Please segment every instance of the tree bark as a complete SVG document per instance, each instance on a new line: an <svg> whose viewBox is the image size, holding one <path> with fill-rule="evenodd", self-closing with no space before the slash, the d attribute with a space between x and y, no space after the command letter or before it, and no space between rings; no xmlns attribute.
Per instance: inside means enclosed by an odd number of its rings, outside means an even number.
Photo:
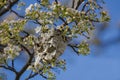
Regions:
<svg viewBox="0 0 120 80"><path fill-rule="evenodd" d="M0 16L1 16L11 9L13 5L17 3L19 0L11 0L13 1L9 0L8 0L6 5L5 5L1 8L0 9Z"/></svg>

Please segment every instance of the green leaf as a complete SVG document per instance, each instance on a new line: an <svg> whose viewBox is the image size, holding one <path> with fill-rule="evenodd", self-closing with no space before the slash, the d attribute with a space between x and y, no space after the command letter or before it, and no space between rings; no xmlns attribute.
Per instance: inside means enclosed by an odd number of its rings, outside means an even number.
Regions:
<svg viewBox="0 0 120 80"><path fill-rule="evenodd" d="M86 42L85 41L81 42L78 46L78 50L79 54L86 55L88 55L90 53L89 44Z"/></svg>

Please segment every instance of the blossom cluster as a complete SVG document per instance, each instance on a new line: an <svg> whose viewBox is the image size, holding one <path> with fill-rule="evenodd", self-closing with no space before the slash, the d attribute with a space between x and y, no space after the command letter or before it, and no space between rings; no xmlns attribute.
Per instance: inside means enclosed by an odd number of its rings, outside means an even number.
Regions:
<svg viewBox="0 0 120 80"><path fill-rule="evenodd" d="M57 59L61 54L63 54L66 47L68 43L68 41L64 41L62 36L61 33L62 32L58 32L60 31L53 28L49 29L46 33L42 32L44 33L41 32L41 35L39 40L37 40L38 42L37 43L39 44L39 48L37 45L35 48L36 55L35 58L36 56L34 66L37 68L39 64L39 67L43 65L43 64L40 63L50 61L53 59Z"/></svg>
<svg viewBox="0 0 120 80"><path fill-rule="evenodd" d="M24 20L4 20L2 24L0 26L0 45L7 45L7 46L3 48L3 52L1 48L0 57L0 63L3 62L8 59L13 59L17 56L19 56L21 50L27 50L24 52L28 52L28 54L31 58L32 52L34 54L32 57L33 57L32 61L30 64L29 68L31 67L34 72L38 71L44 68L47 69L42 71L46 74L46 70L50 69L51 65L53 67L57 67L64 63L64 61L58 61L61 54L62 55L63 54L68 44L71 40L80 36L87 38L86 42L82 41L79 41L80 43L74 46L75 45L69 45L77 54L81 54L86 55L89 53L89 45L87 42L89 39L91 33L94 28L94 23L97 22L102 22L110 20L105 11L98 10L101 9L94 0L88 0L83 3L81 7L82 10L77 9L75 8L77 4L76 3L75 7L66 6L62 4L58 1L58 2L49 3L49 0L42 0L38 3L30 4L25 10L25 18L22 19ZM24 27L28 26L29 31L25 30L26 28ZM30 30L31 27L35 29L34 30ZM21 45L22 43L24 46L23 48ZM36 24L37 25L32 24L32 22ZM29 52L30 50L31 54ZM74 0L77 1L79 0ZM28 23L30 22L31 24Z"/></svg>
<svg viewBox="0 0 120 80"><path fill-rule="evenodd" d="M31 4L26 8L25 13L28 14L34 10L36 7L36 9L40 9L41 5L40 7L40 4L36 3L35 4Z"/></svg>
<svg viewBox="0 0 120 80"><path fill-rule="evenodd" d="M19 53L21 50L21 48L19 46L8 44L8 46L4 48L4 55L7 55L9 57L7 58L14 59L14 57L19 55Z"/></svg>
<svg viewBox="0 0 120 80"><path fill-rule="evenodd" d="M2 63L3 64L5 60L9 59L13 59L18 56L19 56L21 49L20 47L16 45L9 44L4 48L2 54L0 51L0 65Z"/></svg>

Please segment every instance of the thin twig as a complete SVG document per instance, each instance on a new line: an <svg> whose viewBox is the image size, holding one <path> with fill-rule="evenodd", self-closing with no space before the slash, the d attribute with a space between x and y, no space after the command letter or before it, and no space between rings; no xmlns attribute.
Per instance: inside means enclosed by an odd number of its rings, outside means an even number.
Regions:
<svg viewBox="0 0 120 80"><path fill-rule="evenodd" d="M28 80L38 75L42 76L43 78L48 79L46 76L44 76L42 71L40 69L40 71L35 73L31 75L27 78L24 80Z"/></svg>
<svg viewBox="0 0 120 80"><path fill-rule="evenodd" d="M15 11L11 9L10 8L10 12L11 12L15 13L18 17L22 18L26 18L25 17L19 14Z"/></svg>
<svg viewBox="0 0 120 80"><path fill-rule="evenodd" d="M0 65L0 68L5 68L3 69L9 70L15 73L16 75L18 73L13 67L9 66Z"/></svg>
<svg viewBox="0 0 120 80"><path fill-rule="evenodd" d="M55 1L58 5L58 1L56 0Z"/></svg>
<svg viewBox="0 0 120 80"><path fill-rule="evenodd" d="M59 19L63 21L65 23L62 25L66 26L64 25L68 25L67 21L66 21L61 17L59 15Z"/></svg>
<svg viewBox="0 0 120 80"><path fill-rule="evenodd" d="M78 48L77 45L68 44L68 46L72 48L77 55L79 55L79 52L75 49Z"/></svg>
<svg viewBox="0 0 120 80"><path fill-rule="evenodd" d="M82 11L84 11L86 7L87 4L88 6L89 2L86 2L82 8L81 12Z"/></svg>
<svg viewBox="0 0 120 80"><path fill-rule="evenodd" d="M77 10L81 4L84 0L79 0L75 9Z"/></svg>
<svg viewBox="0 0 120 80"><path fill-rule="evenodd" d="M14 60L12 58L12 66L14 69Z"/></svg>
<svg viewBox="0 0 120 80"><path fill-rule="evenodd" d="M33 73L32 69L29 75L25 80L29 80Z"/></svg>

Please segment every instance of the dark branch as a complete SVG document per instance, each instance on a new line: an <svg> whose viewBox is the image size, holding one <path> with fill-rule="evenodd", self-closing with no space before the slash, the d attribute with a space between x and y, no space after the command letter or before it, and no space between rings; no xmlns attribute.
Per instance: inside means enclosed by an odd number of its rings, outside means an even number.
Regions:
<svg viewBox="0 0 120 80"><path fill-rule="evenodd" d="M75 9L77 10L81 4L84 0L79 0Z"/></svg>
<svg viewBox="0 0 120 80"><path fill-rule="evenodd" d="M31 77L33 73L33 71L31 71L29 75L25 80L29 80Z"/></svg>
<svg viewBox="0 0 120 80"><path fill-rule="evenodd" d="M22 36L21 35L22 40L30 35L29 33L24 30L20 32L26 35Z"/></svg>
<svg viewBox="0 0 120 80"><path fill-rule="evenodd" d="M3 52L4 48L8 46L6 45L0 44L0 52Z"/></svg>
<svg viewBox="0 0 120 80"><path fill-rule="evenodd" d="M22 18L24 18L24 16L19 15L17 12L11 9L9 10L14 13L19 17Z"/></svg>
<svg viewBox="0 0 120 80"><path fill-rule="evenodd" d="M82 11L84 11L87 4L89 4L89 2L86 2L82 8Z"/></svg>
<svg viewBox="0 0 120 80"><path fill-rule="evenodd" d="M58 1L56 0L55 1L58 5Z"/></svg>
<svg viewBox="0 0 120 80"><path fill-rule="evenodd" d="M44 76L42 72L41 73L41 69L40 71L33 74L30 73L29 77L24 80L28 80L38 75L42 76L43 78L48 79L46 76Z"/></svg>
<svg viewBox="0 0 120 80"><path fill-rule="evenodd" d="M20 0L8 0L6 5L3 6L0 10L0 16L1 16L12 8L13 5L14 7L14 3L15 4Z"/></svg>
<svg viewBox="0 0 120 80"><path fill-rule="evenodd" d="M17 73L17 72L13 67L9 66L0 65L0 68L5 68L3 69L9 70L15 73L16 75Z"/></svg>
<svg viewBox="0 0 120 80"><path fill-rule="evenodd" d="M77 53L78 56L79 54L79 52L75 49L78 48L77 45L69 44L67 45L73 49L75 53Z"/></svg>
<svg viewBox="0 0 120 80"><path fill-rule="evenodd" d="M26 49L28 48L22 44L19 45L23 48L21 49L23 49L27 52L30 57L32 54L29 50L30 49Z"/></svg>
<svg viewBox="0 0 120 80"><path fill-rule="evenodd" d="M73 0L72 4L72 8L74 8L75 0Z"/></svg>
<svg viewBox="0 0 120 80"><path fill-rule="evenodd" d="M40 3L41 1L42 0L38 0L36 1Z"/></svg>
<svg viewBox="0 0 120 80"><path fill-rule="evenodd" d="M27 63L25 65L20 71L21 72L18 72L17 76L16 74L16 79L14 80L19 80L21 76L27 69L31 63L33 58L33 54L32 54L29 59Z"/></svg>
<svg viewBox="0 0 120 80"><path fill-rule="evenodd" d="M12 58L12 66L14 69L14 60Z"/></svg>
<svg viewBox="0 0 120 80"><path fill-rule="evenodd" d="M64 26L67 25L68 25L67 21L66 21L61 17L59 15L59 19L63 21L64 22Z"/></svg>
<svg viewBox="0 0 120 80"><path fill-rule="evenodd" d="M34 55L34 54L29 51L30 50L26 48L28 47L23 46L25 45L20 44L23 49L27 52L29 56L29 60L27 62L23 67L16 75L16 76L15 80L19 80L22 74L26 71L29 66L29 64L30 66L33 59Z"/></svg>

